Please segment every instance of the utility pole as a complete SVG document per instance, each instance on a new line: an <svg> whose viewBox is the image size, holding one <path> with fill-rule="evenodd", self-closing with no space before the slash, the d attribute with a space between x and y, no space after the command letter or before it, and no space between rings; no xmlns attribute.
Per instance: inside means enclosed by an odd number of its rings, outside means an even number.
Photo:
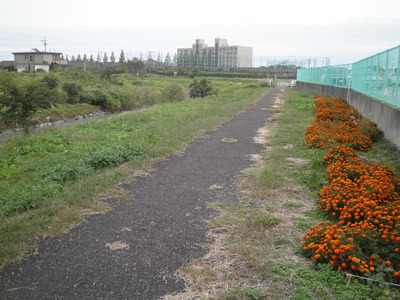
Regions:
<svg viewBox="0 0 400 300"><path fill-rule="evenodd" d="M41 40L43 43L45 50L44 52L47 52L47 45L48 45L45 36L43 40Z"/></svg>

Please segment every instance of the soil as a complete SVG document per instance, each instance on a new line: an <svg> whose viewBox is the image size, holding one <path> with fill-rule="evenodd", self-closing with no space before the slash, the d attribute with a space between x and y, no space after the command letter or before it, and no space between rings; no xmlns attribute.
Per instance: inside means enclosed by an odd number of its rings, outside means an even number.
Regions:
<svg viewBox="0 0 400 300"><path fill-rule="evenodd" d="M35 255L0 270L0 299L160 299L163 295L181 293L185 288L185 282L174 275L177 270L188 264L190 260L202 257L207 251L202 245L213 242L207 234L207 222L219 213L209 208L207 202L237 202L240 196L235 184L240 171L252 166L254 155L263 152L263 145L253 140L271 117L271 110L267 109L273 104L282 87L277 87L260 99L255 105L245 112L238 115L215 130L206 133L204 137L194 140L186 150L154 165L155 171L146 173L146 176L136 176L134 181L120 184L128 192L133 200L129 201L112 198L105 200L112 208L108 213L89 216L86 221L64 235L56 238L47 238L40 242Z"/></svg>

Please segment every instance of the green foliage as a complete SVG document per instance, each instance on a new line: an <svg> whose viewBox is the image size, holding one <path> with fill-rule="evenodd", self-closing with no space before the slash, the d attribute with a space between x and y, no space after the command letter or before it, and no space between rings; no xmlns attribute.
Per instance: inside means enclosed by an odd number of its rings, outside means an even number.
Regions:
<svg viewBox="0 0 400 300"><path fill-rule="evenodd" d="M59 85L59 83L56 77L49 75L45 75L41 80L42 82L46 84L46 86L50 89L54 89L58 87Z"/></svg>
<svg viewBox="0 0 400 300"><path fill-rule="evenodd" d="M194 80L190 85L190 89L189 94L191 98L199 98L199 97L203 98L209 95L213 88L210 81L206 79L202 79L200 80L194 79Z"/></svg>
<svg viewBox="0 0 400 300"><path fill-rule="evenodd" d="M12 65L13 66L5 66L3 69L8 72L17 72L17 68L16 67Z"/></svg>
<svg viewBox="0 0 400 300"><path fill-rule="evenodd" d="M181 85L174 83L171 84L165 87L162 93L162 97L167 101L165 102L170 102L181 101L185 99L186 97L185 91Z"/></svg>
<svg viewBox="0 0 400 300"><path fill-rule="evenodd" d="M120 68L117 68L107 67L103 69L102 69L100 73L101 78L102 78L106 80L110 80L112 75L116 74L120 74L124 73L124 70Z"/></svg>
<svg viewBox="0 0 400 300"><path fill-rule="evenodd" d="M19 81L17 77L14 73L8 73L0 75L0 118L5 125L13 127L20 125L24 128L25 132L28 132L30 125L31 127L33 114L40 109L50 108L52 104L56 103L58 98L58 94L57 90L48 86L47 82L41 81L36 78L28 81Z"/></svg>
<svg viewBox="0 0 400 300"><path fill-rule="evenodd" d="M189 77L193 79L199 76L201 76L201 70L197 68L193 68L195 69L191 69L188 75Z"/></svg>
<svg viewBox="0 0 400 300"><path fill-rule="evenodd" d="M96 170L112 167L118 165L131 159L135 157L140 157L145 155L144 149L140 146L130 143L123 145L117 143L113 143L115 144L106 145L95 151L86 156L87 164Z"/></svg>
<svg viewBox="0 0 400 300"><path fill-rule="evenodd" d="M67 102L70 103L77 103L79 100L80 95L82 91L82 87L76 83L74 82L67 82L63 84L62 88L67 94Z"/></svg>

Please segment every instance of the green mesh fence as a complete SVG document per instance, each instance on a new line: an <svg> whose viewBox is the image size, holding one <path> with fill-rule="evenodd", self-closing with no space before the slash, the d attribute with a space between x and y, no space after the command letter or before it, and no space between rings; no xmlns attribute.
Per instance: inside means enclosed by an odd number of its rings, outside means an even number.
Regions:
<svg viewBox="0 0 400 300"><path fill-rule="evenodd" d="M399 74L400 66L400 46L393 48L351 64L304 69L299 69L297 73L297 80L299 81L341 87L346 88L350 88L356 91L387 103L397 108L400 107L399 83L400 78Z"/></svg>
<svg viewBox="0 0 400 300"><path fill-rule="evenodd" d="M342 65L329 66L313 68L305 69L298 69L297 76L297 80L300 81L327 85L347 88L351 81L352 64L344 64Z"/></svg>

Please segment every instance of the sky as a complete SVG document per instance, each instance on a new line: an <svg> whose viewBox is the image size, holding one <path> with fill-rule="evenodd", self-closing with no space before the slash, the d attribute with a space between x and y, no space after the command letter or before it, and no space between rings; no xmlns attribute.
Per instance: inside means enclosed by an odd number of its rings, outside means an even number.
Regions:
<svg viewBox="0 0 400 300"><path fill-rule="evenodd" d="M329 57L331 65L338 64L352 63L375 54L400 45L400 0L338 0L334 1L312 0L249 0L245 1L207 0L192 1L186 0L107 0L57 0L0 0L0 60L13 60L12 52L30 51L34 48L44 51L43 39L47 42L46 50L60 52L70 58L79 54L96 57L105 53L109 56L113 51L118 60L122 49L129 60L135 57L148 57L150 52L154 59L160 53L163 58L169 53L172 57L178 48L190 48L196 39L204 39L206 44L213 46L215 37L228 39L228 45L253 47L253 66L264 65L266 60L273 58L289 57L297 59L322 58Z"/></svg>

